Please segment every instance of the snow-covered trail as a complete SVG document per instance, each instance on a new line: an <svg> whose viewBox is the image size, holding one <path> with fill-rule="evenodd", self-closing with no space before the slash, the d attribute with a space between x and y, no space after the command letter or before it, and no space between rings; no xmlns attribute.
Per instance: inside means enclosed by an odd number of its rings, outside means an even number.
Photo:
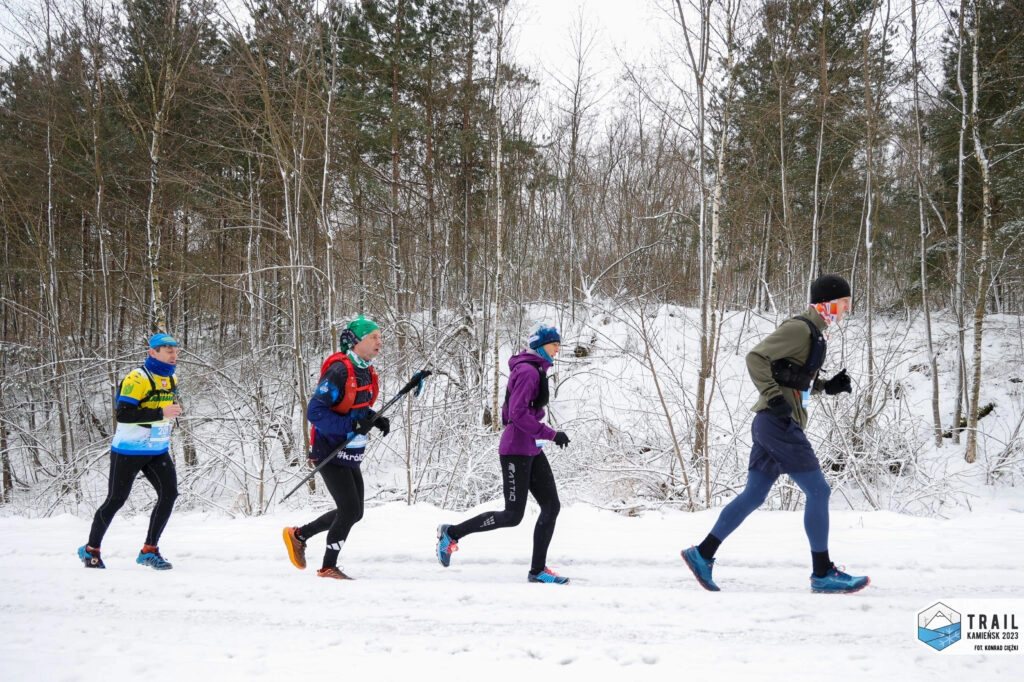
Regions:
<svg viewBox="0 0 1024 682"><path fill-rule="evenodd" d="M147 519L117 517L104 543L105 571L85 571L74 552L86 540L89 518L66 516L48 519L0 518L0 680L250 680L325 679L396 680L520 679L675 680L684 679L931 680L958 673L972 680L1022 677L1024 656L986 657L934 652L916 640L916 613L939 600L957 598L1020 599L1024 594L1024 501L1012 500L1012 489L953 520L922 519L882 512L832 512L832 555L852 572L870 574L873 585L856 595L813 595L808 590L809 558L800 512L757 512L721 547L715 574L723 592L702 591L678 557L679 549L702 539L718 511L693 514L671 511L630 518L582 505L563 506L548 562L574 581L565 587L526 583L534 507L520 527L466 537L447 570L433 560L434 526L468 517L423 506L387 505L369 508L343 551L343 565L355 582L316 579L323 536L310 542L310 568L300 573L289 564L280 536L281 527L311 520L316 509L241 520L190 512L173 515L160 547L176 568L160 573L134 564Z"/></svg>

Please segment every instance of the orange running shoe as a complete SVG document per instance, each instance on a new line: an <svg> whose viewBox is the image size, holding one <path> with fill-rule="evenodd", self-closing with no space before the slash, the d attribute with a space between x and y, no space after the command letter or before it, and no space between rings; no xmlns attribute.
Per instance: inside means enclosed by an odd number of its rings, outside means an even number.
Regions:
<svg viewBox="0 0 1024 682"><path fill-rule="evenodd" d="M306 569L306 564L305 553L306 543L298 537L298 527L287 527L283 529L283 539L287 549L291 563L298 569Z"/></svg>
<svg viewBox="0 0 1024 682"><path fill-rule="evenodd" d="M319 569L317 572L318 577L338 579L339 580L354 580L349 576L348 576L336 567L330 567Z"/></svg>

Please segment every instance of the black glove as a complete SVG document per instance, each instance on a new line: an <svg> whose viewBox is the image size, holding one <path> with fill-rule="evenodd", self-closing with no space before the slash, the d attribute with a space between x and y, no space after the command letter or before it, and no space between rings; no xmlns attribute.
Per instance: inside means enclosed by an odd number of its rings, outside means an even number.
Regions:
<svg viewBox="0 0 1024 682"><path fill-rule="evenodd" d="M570 442L570 440L567 435L563 432L559 431L556 435L553 440L556 445L561 448L565 448Z"/></svg>
<svg viewBox="0 0 1024 682"><path fill-rule="evenodd" d="M836 395L840 393L852 393L852 384L845 368L824 383L823 388L826 394L831 395Z"/></svg>
<svg viewBox="0 0 1024 682"><path fill-rule="evenodd" d="M362 435L367 435L372 427L373 423L372 417L356 418L352 423L352 429L355 434Z"/></svg>
<svg viewBox="0 0 1024 682"><path fill-rule="evenodd" d="M390 423L388 418L380 416L377 416L373 426L379 430L383 436L387 436L390 431Z"/></svg>
<svg viewBox="0 0 1024 682"><path fill-rule="evenodd" d="M780 419L785 419L791 417L792 412L792 408L782 395L774 397L768 401L767 406L772 415Z"/></svg>

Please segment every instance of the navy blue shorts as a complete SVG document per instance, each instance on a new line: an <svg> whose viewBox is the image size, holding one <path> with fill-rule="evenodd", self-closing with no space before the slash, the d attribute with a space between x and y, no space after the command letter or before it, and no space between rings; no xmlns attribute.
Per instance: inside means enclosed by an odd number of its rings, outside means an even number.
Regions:
<svg viewBox="0 0 1024 682"><path fill-rule="evenodd" d="M780 419L765 410L755 414L751 429L753 444L750 456L749 469L754 469L776 477L784 473L797 473L808 472L820 469L820 464L804 432L792 418Z"/></svg>

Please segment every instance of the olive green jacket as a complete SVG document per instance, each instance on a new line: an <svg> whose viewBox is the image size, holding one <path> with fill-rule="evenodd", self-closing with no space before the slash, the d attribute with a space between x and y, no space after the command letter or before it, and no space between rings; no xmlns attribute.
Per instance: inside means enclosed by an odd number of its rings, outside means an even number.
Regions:
<svg viewBox="0 0 1024 682"><path fill-rule="evenodd" d="M806 363L809 357L813 340L807 324L801 320L790 318L755 346L746 356L746 362L749 374L759 392L759 397L752 410L757 412L767 408L768 401L777 396L782 395L792 407L792 417L801 428L806 428L807 420L807 413L803 406L800 392L794 389L781 386L772 378L771 365L774 360L787 359L799 365ZM813 307L809 306L802 315L813 322L818 329L824 331L827 324ZM820 392L820 381L815 380L812 393Z"/></svg>

